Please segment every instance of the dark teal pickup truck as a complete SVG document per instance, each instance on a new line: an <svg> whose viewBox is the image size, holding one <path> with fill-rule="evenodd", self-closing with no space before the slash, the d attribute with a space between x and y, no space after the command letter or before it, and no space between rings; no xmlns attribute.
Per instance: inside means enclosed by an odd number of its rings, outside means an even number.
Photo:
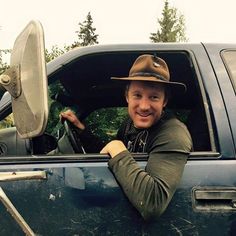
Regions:
<svg viewBox="0 0 236 236"><path fill-rule="evenodd" d="M16 40L11 59L11 68L4 74L0 76L0 81L3 91L7 90L0 102L0 117L2 121L13 112L15 127L0 129L0 235L86 235L164 235L236 235L236 110L236 44L177 44L173 43L129 45L100 45L75 49L57 58L45 66L43 54L43 32L40 24L32 21ZM168 109L175 113L187 126L192 136L194 147L189 156L180 185L164 214L157 221L145 222L128 201L107 165L108 156L97 153L87 153L75 140L73 129L69 124L61 124L58 117L59 112L69 107L103 139L108 140L112 138L126 112L122 86L111 81L110 76L126 76L135 58L144 53L155 54L166 60L169 66L172 80L185 83L188 91L181 96L176 96L169 102ZM147 154L134 153L135 160L144 168L148 158ZM56 149L60 149L60 154L56 154Z"/></svg>

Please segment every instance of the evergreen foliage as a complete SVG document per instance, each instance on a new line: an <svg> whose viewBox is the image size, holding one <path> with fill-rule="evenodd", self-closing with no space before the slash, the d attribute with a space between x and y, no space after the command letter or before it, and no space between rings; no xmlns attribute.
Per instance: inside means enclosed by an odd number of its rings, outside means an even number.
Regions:
<svg viewBox="0 0 236 236"><path fill-rule="evenodd" d="M182 14L178 14L177 9L178 8L170 7L169 4L168 0L166 0L165 3L162 13L162 18L157 20L160 27L157 31L156 33L151 33L150 40L155 43L160 42L182 42L187 41L187 39L185 35L185 19L183 15Z"/></svg>
<svg viewBox="0 0 236 236"><path fill-rule="evenodd" d="M57 46L58 45L53 45L50 51L47 48L45 51L46 63L50 62L51 61L57 57L63 54L71 49L71 47L69 46L64 46L64 48L62 49Z"/></svg>
<svg viewBox="0 0 236 236"><path fill-rule="evenodd" d="M83 23L79 23L80 28L79 31L76 31L78 37L78 41L74 42L71 47L73 48L75 47L82 46L86 46L91 45L98 44L97 37L98 39L98 34L95 34L96 28L93 27L93 21L90 11L87 16L85 21Z"/></svg>
<svg viewBox="0 0 236 236"><path fill-rule="evenodd" d="M93 133L101 138L104 142L108 142L115 138L118 130L123 122L128 116L127 108L123 107L124 108L118 108L115 107L111 108L104 108L97 110L93 112L87 117L85 121L86 125L88 125Z"/></svg>

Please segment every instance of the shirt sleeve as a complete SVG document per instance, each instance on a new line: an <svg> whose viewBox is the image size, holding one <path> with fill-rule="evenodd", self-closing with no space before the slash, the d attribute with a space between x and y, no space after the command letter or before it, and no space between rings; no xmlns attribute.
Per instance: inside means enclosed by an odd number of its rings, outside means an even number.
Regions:
<svg viewBox="0 0 236 236"><path fill-rule="evenodd" d="M100 152L100 150L104 147L105 143L98 137L91 132L90 129L86 128L82 131L80 131L79 136L80 142L81 140L82 145L87 153L96 153Z"/></svg>
<svg viewBox="0 0 236 236"><path fill-rule="evenodd" d="M189 134L186 130L179 126L176 127L172 126L171 130L164 128L158 134L152 145L149 155L148 161L145 170L141 168L128 151L124 151L113 158L109 160L108 164L129 200L146 220L158 217L162 214L168 205L181 179L185 164L192 145L191 138Z"/></svg>

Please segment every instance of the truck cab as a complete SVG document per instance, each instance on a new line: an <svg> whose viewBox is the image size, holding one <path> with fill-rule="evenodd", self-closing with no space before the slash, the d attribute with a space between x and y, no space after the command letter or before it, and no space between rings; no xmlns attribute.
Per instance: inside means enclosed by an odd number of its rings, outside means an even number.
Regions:
<svg viewBox="0 0 236 236"><path fill-rule="evenodd" d="M13 111L15 126L0 129L0 176L1 180L0 207L2 218L0 235L22 235L26 233L30 235L196 235L227 235L236 233L236 180L235 165L236 112L234 108L236 75L235 70L236 44L193 44L159 43L157 44L119 45L99 45L74 49L50 62L44 67L43 59L39 58L40 63L36 72L38 84L30 83L28 89L23 85L29 83L22 81L26 73L21 73L22 92L24 96L20 102L10 94L11 90L5 93L0 103L0 116L2 123ZM90 153L74 143L73 127L67 124L62 124L59 119L59 113L64 110L70 108L105 142L111 140L115 135L123 119L127 115L123 84L114 82L110 79L113 75L118 77L127 76L129 69L137 57L144 53L157 55L165 60L169 66L172 81L184 83L187 87L187 92L181 96L174 94L168 104L167 110L174 112L179 119L185 123L191 134L193 142L193 149L188 158L181 181L167 209L161 217L150 222L146 222L129 202L107 165L109 156L98 153ZM147 153L132 153L135 159L141 167L145 168L148 158ZM22 64L27 68L32 55ZM35 76L29 76L34 82Z"/></svg>

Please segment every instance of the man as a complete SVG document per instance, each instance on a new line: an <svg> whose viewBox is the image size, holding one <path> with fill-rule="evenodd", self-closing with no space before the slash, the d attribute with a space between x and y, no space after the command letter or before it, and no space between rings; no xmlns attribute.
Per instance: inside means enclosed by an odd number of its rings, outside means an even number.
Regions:
<svg viewBox="0 0 236 236"><path fill-rule="evenodd" d="M129 81L126 91L126 99L128 106L129 120L125 121L123 127L118 131L117 140L110 141L100 152L109 154L111 158L108 163L109 167L115 176L129 200L145 219L155 218L161 215L168 205L180 181L188 155L192 147L192 141L189 133L185 125L178 120L172 115L165 113L164 109L167 105L170 89L181 89L183 93L185 89L185 84L170 81L170 75L167 65L164 60L155 56L145 54L137 58L130 70L128 78L111 78L116 79ZM141 169L132 156L132 152L147 152L149 156L145 170ZM81 130L85 130L85 127L70 110L61 115L70 121ZM81 143L89 143L85 141L89 136L84 135L82 131L81 138Z"/></svg>

